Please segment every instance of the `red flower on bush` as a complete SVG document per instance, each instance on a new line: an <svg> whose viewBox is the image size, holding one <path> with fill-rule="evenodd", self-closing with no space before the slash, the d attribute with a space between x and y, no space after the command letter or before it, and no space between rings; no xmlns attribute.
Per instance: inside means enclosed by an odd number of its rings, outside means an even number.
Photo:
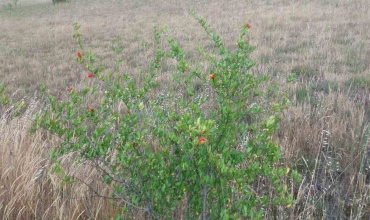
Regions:
<svg viewBox="0 0 370 220"><path fill-rule="evenodd" d="M73 89L74 88L71 87L67 88L67 91L72 91Z"/></svg>
<svg viewBox="0 0 370 220"><path fill-rule="evenodd" d="M203 144L207 141L206 140L201 134L200 137L198 141L199 144Z"/></svg>
<svg viewBox="0 0 370 220"><path fill-rule="evenodd" d="M93 107L89 107L89 111L91 112L95 109Z"/></svg>
<svg viewBox="0 0 370 220"><path fill-rule="evenodd" d="M215 78L214 74L210 74L209 78L210 76L210 79L214 80L214 76Z"/></svg>
<svg viewBox="0 0 370 220"><path fill-rule="evenodd" d="M82 56L83 55L79 52L77 52L77 57L81 58Z"/></svg>
<svg viewBox="0 0 370 220"><path fill-rule="evenodd" d="M253 26L251 24L247 22L246 24L245 22L245 26L249 29Z"/></svg>
<svg viewBox="0 0 370 220"><path fill-rule="evenodd" d="M87 76L89 77L87 78L90 78L94 76L92 72L89 72Z"/></svg>

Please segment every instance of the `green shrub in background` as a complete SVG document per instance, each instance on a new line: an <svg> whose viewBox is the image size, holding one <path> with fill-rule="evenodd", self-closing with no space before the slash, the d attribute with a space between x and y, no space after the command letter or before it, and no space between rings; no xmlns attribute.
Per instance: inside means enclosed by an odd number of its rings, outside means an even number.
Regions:
<svg viewBox="0 0 370 220"><path fill-rule="evenodd" d="M75 24L75 36L82 52L77 53L77 60L87 68L87 86L80 90L68 87L69 97L66 101L58 101L53 95L47 95L47 107L35 117L34 129L43 128L61 137L62 143L52 151L51 155L55 162L55 169L63 173L62 164L57 160L64 155L71 155L77 163L88 163L96 167L101 175L101 180L113 189L112 200L122 207L122 212L116 219L124 219L137 210L143 210L154 219L171 219L181 204L186 219L228 219L245 218L258 219L263 218L270 207L279 205L289 207L293 202L293 196L287 192L286 180L299 175L294 171L289 171L288 167L279 166L280 152L279 146L271 138L272 133L277 127L280 114L289 101L283 96L271 101L267 104L262 101L269 95L262 89L267 77L252 75L249 69L256 63L248 57L253 48L244 38L251 25L245 24L237 41L238 48L232 51L225 47L219 35L209 27L205 20L194 15L214 42L217 50L215 54L199 49L204 56L203 62L193 65L187 58L186 53L174 39L168 39L168 50L163 47L162 30L156 29L153 42L154 56L146 72L145 80L136 81L134 76L129 73L122 73L117 66L114 72L106 73L101 65L96 64L95 54L85 49L78 31L79 25ZM170 58L176 60L176 69L164 90L159 90L160 86L156 80L164 60ZM75 177L65 175L65 179L71 182L76 181ZM119 55L123 50L118 46L114 50ZM203 64L209 66L209 72L204 72ZM118 59L116 63L120 63L123 59Z"/></svg>
<svg viewBox="0 0 370 220"><path fill-rule="evenodd" d="M66 2L68 0L52 0L53 4L54 3Z"/></svg>

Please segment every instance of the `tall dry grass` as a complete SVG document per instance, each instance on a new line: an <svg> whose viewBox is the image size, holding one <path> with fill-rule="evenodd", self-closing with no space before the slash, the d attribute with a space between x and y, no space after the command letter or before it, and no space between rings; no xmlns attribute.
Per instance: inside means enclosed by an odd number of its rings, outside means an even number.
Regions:
<svg viewBox="0 0 370 220"><path fill-rule="evenodd" d="M28 132L31 125L31 119L37 110L37 101L32 101L26 112L20 117L10 119L3 117L0 124L0 147L0 218L5 220L22 219L108 219L114 216L117 211L106 198L97 195L96 193L109 196L109 189L101 184L91 184L95 188L88 187L85 183L89 183L93 182L97 175L96 171L90 166L86 165L76 165L66 157L62 159L67 168L67 172L84 180L84 183L79 182L73 185L65 185L62 180L61 177L51 172L51 163L48 152L51 148L58 145L58 139L50 136L46 133L41 131L31 134Z"/></svg>
<svg viewBox="0 0 370 220"><path fill-rule="evenodd" d="M151 57L145 52L152 37L154 26L167 26L168 35L180 42L194 61L200 57L195 47L204 44L207 50L213 46L201 28L187 11L191 9L208 20L212 27L219 32L227 45L232 47L241 25L248 21L253 25L248 37L257 48L252 55L258 62L253 69L254 73L270 75L272 81L279 81L289 94L292 103L285 112L276 137L282 147L283 161L289 167L298 169L303 176L302 183L291 186L298 203L289 208L278 207L270 212L267 219L369 219L369 165L367 160L369 155L368 140L370 112L369 81L370 39L370 6L367 0L314 0L280 1L276 0L250 1L209 1L176 0L117 1L83 0L53 5L47 1L19 1L18 6L10 10L0 3L0 77L7 87L6 94L12 98L14 105L22 99L28 104L35 99L35 105L28 106L19 118L10 117L6 111L9 107L0 106L3 117L0 130L0 219L108 219L118 212L107 199L96 197L92 191L81 182L71 186L64 186L58 176L51 172L48 150L57 145L58 140L41 131L29 135L30 118L39 110L37 91L41 82L45 82L50 92L62 98L67 87L79 87L84 80L85 70L73 61L77 47L71 36L73 20L80 22L87 45L98 54L98 60L108 65L112 64L112 53L110 49L117 36L122 37L125 65L122 71L140 74L140 69ZM67 170L92 181L97 174L89 165L77 166L65 159ZM285 85L286 77L292 72L296 73L297 81ZM36 172L45 165L44 174L35 179ZM164 73L158 81L165 82L170 77ZM102 184L99 188L103 194L110 192ZM145 218L138 214L137 218Z"/></svg>

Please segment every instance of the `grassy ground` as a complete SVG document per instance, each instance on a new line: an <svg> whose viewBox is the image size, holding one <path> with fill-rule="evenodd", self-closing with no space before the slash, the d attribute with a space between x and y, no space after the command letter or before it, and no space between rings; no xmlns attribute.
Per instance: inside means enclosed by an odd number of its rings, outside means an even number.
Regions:
<svg viewBox="0 0 370 220"><path fill-rule="evenodd" d="M285 82L287 76L294 72L298 80L288 85L291 104L285 113L280 130L276 135L283 152L285 163L297 168L304 176L302 183L294 190L298 203L288 211L290 219L366 219L369 215L369 188L367 179L368 127L370 116L370 61L370 6L366 0L299 0L293 1L261 0L240 1L144 0L129 1L121 0L72 0L66 3L54 4L46 0L19 0L16 5L10 0L0 0L0 79L6 86L5 94L13 100L9 106L1 105L0 109L3 120L0 125L0 218L5 219L108 219L114 214L115 208L102 198L97 198L81 183L67 189L63 188L59 179L51 173L47 153L48 149L58 143L57 139L41 133L31 135L27 133L32 116L39 108L39 85L46 83L50 92L62 96L67 87L79 87L85 77L86 71L74 61L78 47L72 37L74 21L79 21L86 44L97 53L100 62L110 64L112 55L111 47L117 36L121 37L124 47L125 71L140 74L140 69L150 58L143 52L147 41L152 39L154 26L167 26L168 35L178 40L195 61L199 56L196 45L212 45L205 33L189 13L190 8L206 19L221 36L228 46L232 47L242 25L247 21L253 24L248 36L252 44L258 47L252 55L258 62L253 71L271 76L272 80ZM23 99L26 104L20 118L11 118L8 113L15 109ZM75 167L72 171L93 179L94 171L86 172L87 167ZM35 179L36 171L47 165L42 176ZM167 75L162 75L160 80L166 81ZM286 220L282 215L277 217Z"/></svg>

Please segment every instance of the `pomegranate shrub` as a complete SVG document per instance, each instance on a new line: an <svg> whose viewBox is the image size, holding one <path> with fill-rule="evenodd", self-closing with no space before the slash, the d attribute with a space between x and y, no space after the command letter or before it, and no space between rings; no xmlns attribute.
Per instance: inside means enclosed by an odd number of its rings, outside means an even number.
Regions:
<svg viewBox="0 0 370 220"><path fill-rule="evenodd" d="M45 92L46 108L35 117L33 129L45 129L61 138L61 144L53 149L51 156L55 162L54 169L70 183L79 180L65 172L59 160L63 155L69 155L74 158L75 163L89 163L100 172L100 179L95 180L108 185L112 190L111 201L122 209L116 219L130 218L137 211L145 212L147 216L157 219L172 219L175 212L181 212L186 219L224 219L247 218L256 219L263 218L272 206L288 207L294 202L292 194L288 193L287 180L299 178L297 173L279 164L280 152L278 144L271 140L272 133L276 130L281 112L289 102L284 95L270 95L271 91L264 91L267 80L266 76L253 75L250 70L256 63L248 56L254 49L245 38L251 27L249 23L244 24L237 40L237 48L231 49L226 47L217 33L211 29L205 20L193 14L203 28L214 42L215 48L211 51L199 50L205 59L195 64L189 60L186 53L174 39L167 39L167 47L163 44L162 34L163 30L156 29L154 34L152 62L145 69L145 79L137 82L133 74L122 72L117 66L110 72L96 62L95 54L84 47L78 24L74 24L75 32L74 36L80 49L75 59L86 67L86 85L83 89L67 88L68 98L61 101ZM169 82L160 89L158 75L166 59L174 59L176 68ZM112 48L118 54L122 53L122 48L118 46ZM116 65L124 61L117 59Z"/></svg>

